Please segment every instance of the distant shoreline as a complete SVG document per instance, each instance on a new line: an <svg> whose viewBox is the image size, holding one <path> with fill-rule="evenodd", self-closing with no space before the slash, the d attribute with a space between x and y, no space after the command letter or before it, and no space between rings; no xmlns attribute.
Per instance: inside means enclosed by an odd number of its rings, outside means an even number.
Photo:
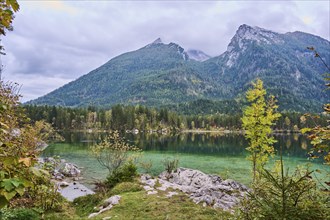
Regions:
<svg viewBox="0 0 330 220"><path fill-rule="evenodd" d="M179 132L182 133L214 133L229 134L233 134L231 133L238 134L242 134L245 132L242 130L207 130L191 129L186 129L188 130L183 130Z"/></svg>
<svg viewBox="0 0 330 220"><path fill-rule="evenodd" d="M166 135L169 134L185 134L189 133L202 134L208 133L221 134L241 134L243 135L245 133L244 130L232 130L226 129L216 130L196 129L186 129L182 130L178 130L174 132L169 130L165 132L157 131L139 131L136 133L130 131L125 133L132 133L136 135L140 133L147 134L156 134L154 133ZM72 129L74 130L68 129L70 130L58 130L61 132L76 132L97 133L105 133L110 131L112 130L100 129L77 129L79 130ZM298 130L274 130L273 129L272 134L303 134Z"/></svg>

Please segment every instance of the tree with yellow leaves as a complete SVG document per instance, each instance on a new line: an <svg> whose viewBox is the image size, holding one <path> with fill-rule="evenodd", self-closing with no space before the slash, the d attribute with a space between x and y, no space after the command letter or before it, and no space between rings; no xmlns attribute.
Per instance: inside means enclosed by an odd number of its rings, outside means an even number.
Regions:
<svg viewBox="0 0 330 220"><path fill-rule="evenodd" d="M266 99L266 91L263 87L263 81L257 78L256 82L252 83L253 87L247 91L246 96L247 101L251 103L251 105L245 108L242 119L242 125L245 130L245 136L249 143L249 147L245 148L252 154L247 158L252 161L253 165L253 179L255 182L258 173L263 167L268 160L269 156L274 154L274 149L272 145L277 141L271 135L272 130L271 127L274 123L281 115L280 113L276 112L277 107L275 98L272 95L267 102Z"/></svg>
<svg viewBox="0 0 330 220"><path fill-rule="evenodd" d="M328 125L323 127L319 126L317 126L313 128L306 128L302 129L302 133L306 133L307 132L310 134L309 137L313 146L311 153L310 152L311 157L319 157L319 155L324 155L323 159L324 157L325 164L330 165L330 120L328 120ZM312 47L308 47L306 48L314 52L314 56L322 61L323 64L326 68L328 72L329 73L325 73L325 80L327 81L326 85L328 91L330 89L330 68L323 59L317 51ZM330 116L330 103L326 103L323 107L325 115ZM330 186L330 181L329 184Z"/></svg>
<svg viewBox="0 0 330 220"><path fill-rule="evenodd" d="M10 30L9 31L13 30L12 24L14 17L14 13L19 11L19 5L17 1L18 0L0 0L0 37L6 34L6 30ZM3 48L0 44L0 55L3 54Z"/></svg>

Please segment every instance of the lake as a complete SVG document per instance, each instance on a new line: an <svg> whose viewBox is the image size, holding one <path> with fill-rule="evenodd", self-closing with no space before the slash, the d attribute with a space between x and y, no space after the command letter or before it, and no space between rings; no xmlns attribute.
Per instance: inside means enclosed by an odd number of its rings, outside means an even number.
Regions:
<svg viewBox="0 0 330 220"><path fill-rule="evenodd" d="M202 133L204 134L190 133L186 133L175 135L147 134L140 133L136 135L132 134L125 134L126 141L142 149L143 153L139 160L141 162L152 162L151 173L156 175L165 169L162 162L166 158L177 158L179 161L179 166L200 170L206 173L217 174L224 178L230 178L241 182L245 184L249 184L251 180L251 162L246 159L248 153L245 149L248 144L242 135L236 134ZM42 156L59 156L69 162L75 163L80 167L82 167L84 180L82 182L90 186L95 179L104 179L107 173L106 169L100 166L98 162L90 153L90 147L101 139L105 134L99 133L67 132L62 134L65 138L65 142L52 144L45 149ZM308 149L311 147L306 137L298 134L290 135L281 134L275 136L278 142L275 144L276 156L270 160L269 167L273 165L275 160L279 160L279 150L281 145L283 147L284 165L292 171L296 166L310 164L311 168L322 170L329 169L319 160L309 161L307 158ZM144 169L139 168L140 173Z"/></svg>

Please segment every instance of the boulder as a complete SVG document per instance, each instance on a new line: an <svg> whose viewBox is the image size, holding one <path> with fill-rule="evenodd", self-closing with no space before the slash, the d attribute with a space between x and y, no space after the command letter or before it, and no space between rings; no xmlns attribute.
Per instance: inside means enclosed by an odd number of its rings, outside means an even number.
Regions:
<svg viewBox="0 0 330 220"><path fill-rule="evenodd" d="M93 209L99 210L98 212L92 213L88 216L88 218L92 218L104 212L109 210L115 205L119 204L119 202L121 198L121 196L117 195L115 195L105 200L104 201L101 207L97 207Z"/></svg>
<svg viewBox="0 0 330 220"><path fill-rule="evenodd" d="M111 205L115 205L119 204L119 202L121 198L121 196L117 195L113 195L115 196L112 196L109 198L105 200L104 199L103 207L105 207Z"/></svg>
<svg viewBox="0 0 330 220"><path fill-rule="evenodd" d="M113 206L114 205L110 205L106 207L100 210L100 211L95 213L91 213L88 217L88 218L92 218L95 217L100 214L111 209Z"/></svg>
<svg viewBox="0 0 330 220"><path fill-rule="evenodd" d="M59 170L59 172L68 177L75 177L79 176L81 172L78 167L78 166L72 163L64 163Z"/></svg>
<svg viewBox="0 0 330 220"><path fill-rule="evenodd" d="M52 176L53 179L58 180L62 180L66 177L64 175L56 170L54 170Z"/></svg>
<svg viewBox="0 0 330 220"><path fill-rule="evenodd" d="M151 191L155 189L147 185L146 185L142 187L146 190L144 191Z"/></svg>
<svg viewBox="0 0 330 220"><path fill-rule="evenodd" d="M141 177L141 182L144 182L151 179L153 178L148 174L142 174Z"/></svg>
<svg viewBox="0 0 330 220"><path fill-rule="evenodd" d="M159 178L178 185L185 186L190 186L191 190L191 191L195 191L200 188L207 188L218 185L222 181L221 177L220 177L216 175L209 175L197 170L183 168L179 168L174 172L170 174L165 171L161 174L160 174Z"/></svg>
<svg viewBox="0 0 330 220"><path fill-rule="evenodd" d="M229 211L233 211L233 208L238 204L241 199L245 197L249 189L245 185L230 179L224 180L219 176L206 174L198 170L183 168L179 168L169 173L166 171L162 172L158 177L158 179L152 179L150 175L143 174L141 177L141 181L144 185L143 187L147 192L148 195L158 193L154 188L157 180L161 186L156 188L158 190L165 191L169 189L179 190L189 195L190 198L196 203L200 203L204 206L212 206L215 208L220 208ZM178 193L176 192L169 192L167 198Z"/></svg>
<svg viewBox="0 0 330 220"><path fill-rule="evenodd" d="M52 157L47 157L43 158L43 160L44 163L49 163L54 165L55 166L59 165L59 161Z"/></svg>
<svg viewBox="0 0 330 220"><path fill-rule="evenodd" d="M146 174L142 174L141 177L141 183L142 183L151 187L154 187L157 181L156 179L152 179L152 178L150 175Z"/></svg>
<svg viewBox="0 0 330 220"><path fill-rule="evenodd" d="M170 187L174 189L178 189L185 193L189 194L189 197L196 203L201 203L205 205L213 206L215 208L221 208L225 210L232 210L246 194L248 190L246 186L233 180L228 179L224 180L219 176L206 174L198 170L189 169L185 168L179 168L173 172L169 173L165 171L159 175L160 180L159 181L162 185L162 189L166 189Z"/></svg>
<svg viewBox="0 0 330 220"><path fill-rule="evenodd" d="M57 184L61 187L66 187L70 185L68 182L64 181L60 182Z"/></svg>

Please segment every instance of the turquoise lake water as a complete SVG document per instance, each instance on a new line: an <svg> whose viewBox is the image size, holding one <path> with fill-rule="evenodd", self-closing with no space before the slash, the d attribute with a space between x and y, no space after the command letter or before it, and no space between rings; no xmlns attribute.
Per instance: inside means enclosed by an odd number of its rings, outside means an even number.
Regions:
<svg viewBox="0 0 330 220"><path fill-rule="evenodd" d="M247 143L242 135L205 133L203 134L186 133L184 134L175 135L139 134L135 135L131 134L126 134L126 141L144 150L139 160L139 162L152 162L151 173L155 176L165 169L162 162L166 158L177 158L179 161L179 166L200 170L206 173L217 174L224 178L230 178L241 182L245 184L249 184L251 180L251 162L246 159L248 154L246 150ZM100 180L106 178L107 170L100 166L98 162L90 153L90 147L102 138L105 134L97 133L72 132L63 134L66 140L65 142L52 144L43 151L43 156L59 156L69 162L72 162L83 168L83 182L91 186L95 179ZM282 145L285 167L293 171L296 166L304 166L308 164L314 169L324 170L329 168L322 164L322 161L311 161L307 159L308 149L311 147L308 140L304 136L296 134L280 135L275 136L278 142L275 144L276 156L269 161L269 168L273 165L275 160L279 160L279 150ZM141 168L138 171L143 172Z"/></svg>

